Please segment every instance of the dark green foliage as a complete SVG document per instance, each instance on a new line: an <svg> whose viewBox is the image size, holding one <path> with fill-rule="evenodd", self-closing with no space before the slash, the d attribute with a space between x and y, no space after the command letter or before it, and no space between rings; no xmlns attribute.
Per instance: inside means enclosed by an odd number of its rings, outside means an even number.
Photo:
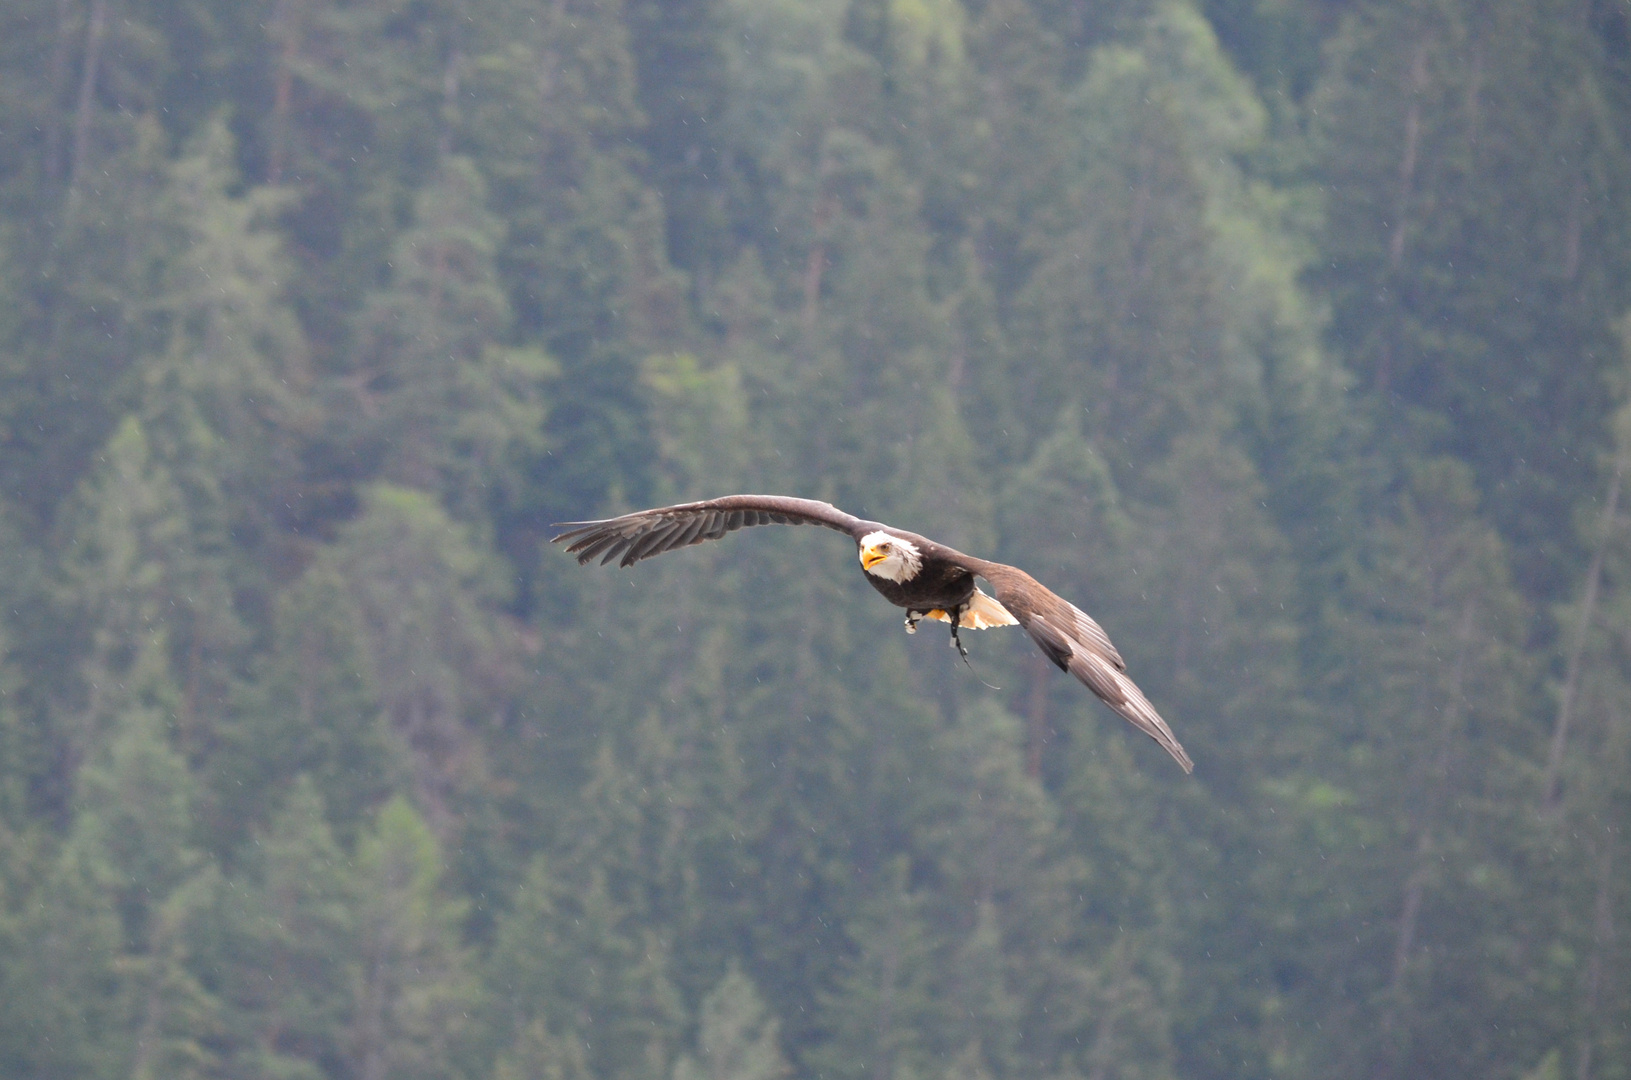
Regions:
<svg viewBox="0 0 1631 1080"><path fill-rule="evenodd" d="M322 794L332 818L346 835L352 835L371 807L388 794L403 768L400 749L389 732L368 657L360 615L347 596L345 580L329 558L314 564L279 596L271 621L271 639L251 679L240 692L209 761L207 775L216 810L211 825L214 842L228 849L258 822L265 822L295 777L303 775Z"/></svg>
<svg viewBox="0 0 1631 1080"><path fill-rule="evenodd" d="M1322 1077L1617 1078L1626 1072L1628 754L1627 322L1631 19L1617 2L1125 0L266 0L21 0L0 19L0 1074L97 1078L698 1080ZM763 528L627 569L581 569L544 544L550 522L754 489L810 495L1019 565L1099 618L1198 763L1188 779L1011 631L971 635L972 673L935 623L907 638L831 533Z"/></svg>
<svg viewBox="0 0 1631 1080"><path fill-rule="evenodd" d="M733 961L722 981L702 1000L699 1011L696 1057L683 1056L675 1063L674 1080L779 1080L789 1074L790 1069L779 1047L777 1019L765 1015L765 1007L752 982Z"/></svg>
<svg viewBox="0 0 1631 1080"><path fill-rule="evenodd" d="M1582 492L1598 486L1610 373L1619 361L1609 324L1627 306L1624 222L1612 209L1627 175L1624 141L1608 132L1624 114L1626 85L1609 58L1612 42L1572 4L1516 0L1494 6L1431 2L1371 6L1347 22L1333 41L1332 61L1310 101L1318 116L1320 171L1331 190L1321 280L1333 299L1333 333L1378 412L1378 435L1405 441L1408 453L1451 452L1472 464L1495 520L1516 545L1513 564L1526 594L1551 600L1567 589L1579 555L1560 526Z"/></svg>
<svg viewBox="0 0 1631 1080"><path fill-rule="evenodd" d="M355 873L324 820L324 805L315 787L306 777L299 777L240 867L219 892L208 957L211 978L225 1006L226 1066L230 1075L316 1077L334 1070L345 1057L351 971L347 969L357 924Z"/></svg>

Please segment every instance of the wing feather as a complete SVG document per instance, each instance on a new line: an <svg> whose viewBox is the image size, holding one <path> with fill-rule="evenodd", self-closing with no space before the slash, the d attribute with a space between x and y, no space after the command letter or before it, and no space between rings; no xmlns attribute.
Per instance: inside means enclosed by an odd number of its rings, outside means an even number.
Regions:
<svg viewBox="0 0 1631 1080"><path fill-rule="evenodd" d="M1100 625L1088 615L1071 605L1074 629L1077 637L1091 644L1094 650L1119 671L1126 671L1125 662Z"/></svg>
<svg viewBox="0 0 1631 1080"><path fill-rule="evenodd" d="M1111 708L1162 746L1187 773L1193 770L1192 761L1161 716L1125 672L1125 662L1096 621L1015 567L965 558L967 566L991 583L998 601L1009 610L1048 658L1080 681Z"/></svg>
<svg viewBox="0 0 1631 1080"><path fill-rule="evenodd" d="M666 524L632 541L625 555L625 563L635 562L651 555L667 551L672 547L669 542L678 532L683 532L687 522L681 521Z"/></svg>
<svg viewBox="0 0 1631 1080"><path fill-rule="evenodd" d="M603 554L607 549L615 546L622 538L615 534L597 538L591 543L586 545L580 553L580 562L586 562Z"/></svg>
<svg viewBox="0 0 1631 1080"><path fill-rule="evenodd" d="M698 517L696 519L688 523L676 538L674 547L688 546L699 542L707 528L708 523L706 518Z"/></svg>
<svg viewBox="0 0 1631 1080"><path fill-rule="evenodd" d="M567 552L576 556L581 565L599 556L602 566L617 558L625 568L641 560L677 548L721 538L731 531L764 524L818 525L856 537L878 525L845 513L825 502L781 496L738 495L717 499L652 509L605 520L565 523L554 527L564 530L553 538L553 543L565 543Z"/></svg>
<svg viewBox="0 0 1631 1080"><path fill-rule="evenodd" d="M606 546L605 553L600 561L600 565L605 565L620 557L629 545L630 541L625 537L613 537L610 544Z"/></svg>

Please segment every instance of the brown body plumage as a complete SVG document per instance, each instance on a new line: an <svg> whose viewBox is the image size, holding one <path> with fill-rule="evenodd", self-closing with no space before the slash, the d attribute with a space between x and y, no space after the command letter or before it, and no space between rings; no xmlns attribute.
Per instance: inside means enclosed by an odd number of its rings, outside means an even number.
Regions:
<svg viewBox="0 0 1631 1080"><path fill-rule="evenodd" d="M851 516L824 502L780 496L740 495L637 512L608 520L564 524L553 542L564 543L581 564L598 557L603 565L615 559L624 567L657 554L714 539L741 528L767 524L814 524L848 534L857 544L867 580L892 603L906 610L908 631L926 616L951 622L953 642L962 651L959 628L980 628L1018 623L1052 662L1078 679L1119 714L1159 743L1188 773L1193 764L1162 718L1125 672L1125 663L1101 627L1091 618L1018 568L973 557L918 535ZM976 578L984 579L993 589L994 599L977 589Z"/></svg>

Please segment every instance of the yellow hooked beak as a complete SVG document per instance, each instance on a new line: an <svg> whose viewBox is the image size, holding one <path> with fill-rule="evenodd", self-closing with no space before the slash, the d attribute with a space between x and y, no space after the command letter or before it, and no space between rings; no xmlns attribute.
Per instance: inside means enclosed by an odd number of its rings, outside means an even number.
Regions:
<svg viewBox="0 0 1631 1080"><path fill-rule="evenodd" d="M864 548L861 553L861 561L864 568L869 569L877 563L883 561L887 556L877 546Z"/></svg>

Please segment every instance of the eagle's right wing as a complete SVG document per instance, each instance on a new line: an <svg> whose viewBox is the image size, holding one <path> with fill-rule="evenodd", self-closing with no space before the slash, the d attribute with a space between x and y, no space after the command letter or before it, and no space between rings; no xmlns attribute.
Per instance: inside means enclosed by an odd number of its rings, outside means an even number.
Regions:
<svg viewBox="0 0 1631 1080"><path fill-rule="evenodd" d="M651 509L599 521L563 523L553 526L565 530L552 539L552 543L568 543L567 552L576 556L581 565L599 556L602 566L620 557L620 566L627 567L642 559L688 545L716 539L741 528L767 524L820 525L857 538L874 525L824 502L783 496L737 495L716 499Z"/></svg>

